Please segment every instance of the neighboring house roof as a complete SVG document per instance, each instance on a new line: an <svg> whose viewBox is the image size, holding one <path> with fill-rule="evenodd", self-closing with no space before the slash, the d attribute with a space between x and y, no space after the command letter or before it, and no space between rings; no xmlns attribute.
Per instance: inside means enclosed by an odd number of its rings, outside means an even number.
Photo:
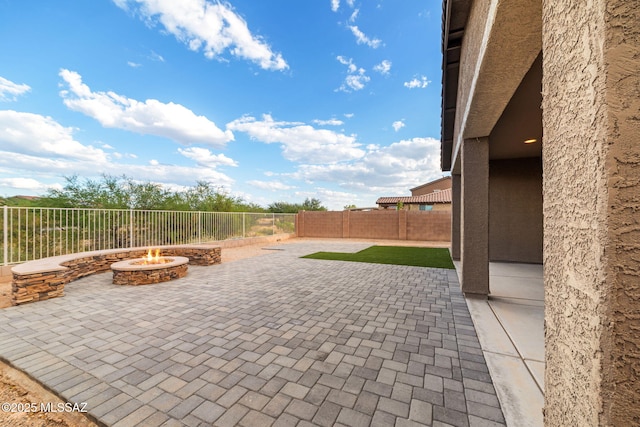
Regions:
<svg viewBox="0 0 640 427"><path fill-rule="evenodd" d="M376 202L378 204L395 204L399 202L406 204L422 204L445 203L451 203L452 197L452 192L450 188L445 190L437 191L428 194L417 196L384 197L380 197Z"/></svg>

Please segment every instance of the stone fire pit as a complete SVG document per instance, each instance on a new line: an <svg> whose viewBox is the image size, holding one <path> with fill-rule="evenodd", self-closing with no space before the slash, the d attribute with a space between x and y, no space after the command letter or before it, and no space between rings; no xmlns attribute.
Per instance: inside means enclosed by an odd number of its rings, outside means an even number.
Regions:
<svg viewBox="0 0 640 427"><path fill-rule="evenodd" d="M153 262L148 262L146 258L141 258L117 262L112 264L111 268L113 272L113 284L122 285L142 285L158 283L180 278L186 276L187 273L189 258L180 256L173 256L169 257L161 257L157 260Z"/></svg>

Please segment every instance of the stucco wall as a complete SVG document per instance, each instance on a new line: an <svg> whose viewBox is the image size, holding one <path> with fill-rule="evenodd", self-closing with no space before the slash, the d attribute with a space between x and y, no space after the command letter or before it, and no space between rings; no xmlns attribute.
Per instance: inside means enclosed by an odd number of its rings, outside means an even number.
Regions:
<svg viewBox="0 0 640 427"><path fill-rule="evenodd" d="M545 377L545 424L550 425L640 425L640 337L639 331L640 283L640 140L639 112L640 108L640 18L637 3L624 0L595 0L578 3L543 0L543 111L544 224L546 368Z"/></svg>
<svg viewBox="0 0 640 427"><path fill-rule="evenodd" d="M475 0L472 4L464 35L461 52L453 144L454 172L458 170L460 143L465 139L488 136L491 132L524 77L539 54L541 46L540 29L541 22L539 1L523 0Z"/></svg>
<svg viewBox="0 0 640 427"><path fill-rule="evenodd" d="M429 194L437 190L443 190L448 189L452 187L451 179L450 177L442 179L411 189L411 196L417 196L427 194Z"/></svg>
<svg viewBox="0 0 640 427"><path fill-rule="evenodd" d="M473 1L470 11L466 27L461 53L459 74L458 81L458 92L454 132L454 152L463 119L463 114L471 100L471 90L472 82L476 72L476 68L480 67L479 60L483 36L488 19L491 4L493 0L491 1ZM476 136L484 136L482 135L473 135Z"/></svg>
<svg viewBox="0 0 640 427"><path fill-rule="evenodd" d="M489 256L491 261L504 261L534 263L542 263L543 220L542 211L542 166L540 157L508 160L494 160L490 162L489 173Z"/></svg>

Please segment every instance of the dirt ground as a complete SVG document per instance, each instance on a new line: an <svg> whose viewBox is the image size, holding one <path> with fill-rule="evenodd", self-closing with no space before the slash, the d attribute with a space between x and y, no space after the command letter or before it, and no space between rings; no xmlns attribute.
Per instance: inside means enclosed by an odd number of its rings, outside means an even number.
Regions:
<svg viewBox="0 0 640 427"><path fill-rule="evenodd" d="M38 409L41 403L45 404L50 403L53 408L57 408L65 403L25 374L0 361L0 404L9 403L9 408L0 408L0 427L8 426L17 427L98 427L80 412L25 412L25 404L34 404ZM222 263L231 262L241 259L273 253L265 244L229 248L223 248L222 253ZM0 285L0 309L10 306L11 285L10 281L2 281ZM442 244L435 244L428 242L413 242L381 241L369 240L373 244L424 246L442 246ZM289 239L289 240L272 244L274 246L307 239Z"/></svg>

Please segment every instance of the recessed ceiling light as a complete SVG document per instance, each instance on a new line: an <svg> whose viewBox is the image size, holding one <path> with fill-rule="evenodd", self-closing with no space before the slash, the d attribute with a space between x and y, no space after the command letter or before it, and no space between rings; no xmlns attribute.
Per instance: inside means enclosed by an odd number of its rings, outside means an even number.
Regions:
<svg viewBox="0 0 640 427"><path fill-rule="evenodd" d="M531 144L537 142L537 139L533 138L532 139L528 139L523 142L526 144Z"/></svg>

